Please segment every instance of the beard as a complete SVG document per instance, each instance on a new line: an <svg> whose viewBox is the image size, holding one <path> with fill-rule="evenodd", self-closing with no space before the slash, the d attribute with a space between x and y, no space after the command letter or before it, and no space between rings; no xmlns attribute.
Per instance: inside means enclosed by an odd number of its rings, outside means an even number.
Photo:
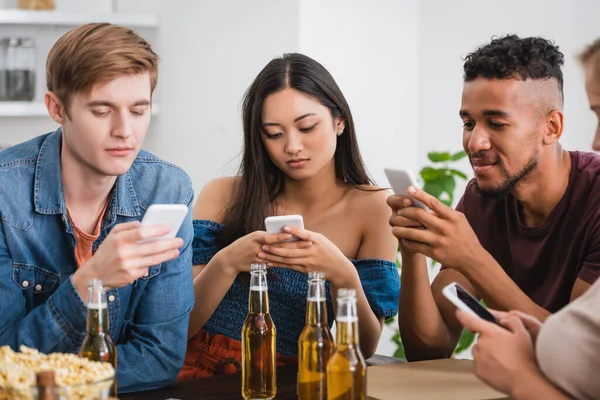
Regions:
<svg viewBox="0 0 600 400"><path fill-rule="evenodd" d="M479 185L476 178L475 183L475 189L483 196L498 199L502 199L516 187L520 183L526 179L538 166L538 161L539 151L535 151L522 169L518 172L514 174L510 174L504 165L501 159L496 159L495 161L497 166L504 177L504 181L495 187L483 189ZM485 158L485 156L481 157L478 152L477 154L472 154L471 159L476 158Z"/></svg>

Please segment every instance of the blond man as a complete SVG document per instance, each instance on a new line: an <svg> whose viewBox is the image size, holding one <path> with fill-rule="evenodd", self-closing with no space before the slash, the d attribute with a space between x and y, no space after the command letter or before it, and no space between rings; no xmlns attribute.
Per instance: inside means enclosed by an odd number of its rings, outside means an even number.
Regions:
<svg viewBox="0 0 600 400"><path fill-rule="evenodd" d="M175 239L138 243L143 239L161 236L168 227L141 227L139 222L146 209L153 203L177 203L190 205L193 199L192 183L182 170L141 149L150 121L152 94L157 82L158 58L147 42L131 30L108 24L89 24L71 30L60 38L49 53L46 70L48 90L45 101L50 117L61 126L58 130L12 147L0 153L0 292L3 296L0 306L0 345L8 345L17 351L22 344L45 352L77 352L85 335L87 288L90 279L100 278L107 287L110 334L117 345L118 355L117 377L120 392L150 389L167 385L175 379L182 365L185 352L188 316L194 301L191 277L191 243L193 230L189 214Z"/></svg>

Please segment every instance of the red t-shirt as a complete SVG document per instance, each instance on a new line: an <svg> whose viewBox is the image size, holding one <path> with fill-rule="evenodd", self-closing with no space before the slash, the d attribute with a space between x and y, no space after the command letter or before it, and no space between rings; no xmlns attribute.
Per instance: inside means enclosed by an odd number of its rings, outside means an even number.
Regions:
<svg viewBox="0 0 600 400"><path fill-rule="evenodd" d="M544 224L537 227L526 227L523 222L521 205L511 193L503 199L484 198L475 188L473 179L468 185L456 209L464 213L482 245L502 267L508 275L535 303L551 312L555 312L569 303L571 292L576 279L579 278L591 284L600 276L600 156L592 153L571 151L572 164L567 190L558 204Z"/></svg>

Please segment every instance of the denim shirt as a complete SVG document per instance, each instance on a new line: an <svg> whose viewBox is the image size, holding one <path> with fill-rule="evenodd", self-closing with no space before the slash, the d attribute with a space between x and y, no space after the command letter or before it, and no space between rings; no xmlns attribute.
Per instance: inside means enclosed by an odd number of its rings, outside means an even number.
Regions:
<svg viewBox="0 0 600 400"><path fill-rule="evenodd" d="M73 229L68 217L62 184L60 159L62 134L60 130L0 151L0 345L8 345L16 351L21 344L43 351L77 353L86 334L86 307L73 285L71 277L77 268L74 254L75 240ZM183 364L186 349L188 317L194 302L191 266L193 229L190 212L177 235L185 241L178 259L150 267L148 275L124 287L107 291L110 333L118 349L117 378L120 392L144 390L165 386L175 380ZM193 200L193 189L189 178L182 170L141 150L128 172L118 177L101 224L100 236L93 245L94 252L116 224L140 219L152 203L176 203L190 205Z"/></svg>

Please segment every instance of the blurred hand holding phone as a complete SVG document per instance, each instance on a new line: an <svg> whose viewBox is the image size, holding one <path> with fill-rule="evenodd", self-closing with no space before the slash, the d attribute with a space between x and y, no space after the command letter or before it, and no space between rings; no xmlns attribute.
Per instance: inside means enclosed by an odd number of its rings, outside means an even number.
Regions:
<svg viewBox="0 0 600 400"><path fill-rule="evenodd" d="M389 168L385 168L384 172L393 191L395 195L400 195L408 197L412 200L413 206L423 209L427 211L430 210L423 203L417 200L410 196L407 190L409 186L413 186L416 188L420 188L420 187L414 175L411 171L405 170L401 170Z"/></svg>
<svg viewBox="0 0 600 400"><path fill-rule="evenodd" d="M301 215L283 215L281 216L273 216L265 218L265 225L267 233L272 234L284 233L283 228L287 226L292 227L296 227L302 229L304 229L303 219ZM290 242L297 241L300 239L292 235L292 237L284 242Z"/></svg>
<svg viewBox="0 0 600 400"><path fill-rule="evenodd" d="M486 320L493 323L498 324L497 319L471 294L456 282L453 282L443 288L442 292L444 296L458 308L472 315Z"/></svg>
<svg viewBox="0 0 600 400"><path fill-rule="evenodd" d="M187 206L183 204L152 204L147 210L142 220L141 225L142 226L168 225L170 229L168 233L162 236L140 241L139 243L145 243L159 240L175 238L189 210Z"/></svg>

